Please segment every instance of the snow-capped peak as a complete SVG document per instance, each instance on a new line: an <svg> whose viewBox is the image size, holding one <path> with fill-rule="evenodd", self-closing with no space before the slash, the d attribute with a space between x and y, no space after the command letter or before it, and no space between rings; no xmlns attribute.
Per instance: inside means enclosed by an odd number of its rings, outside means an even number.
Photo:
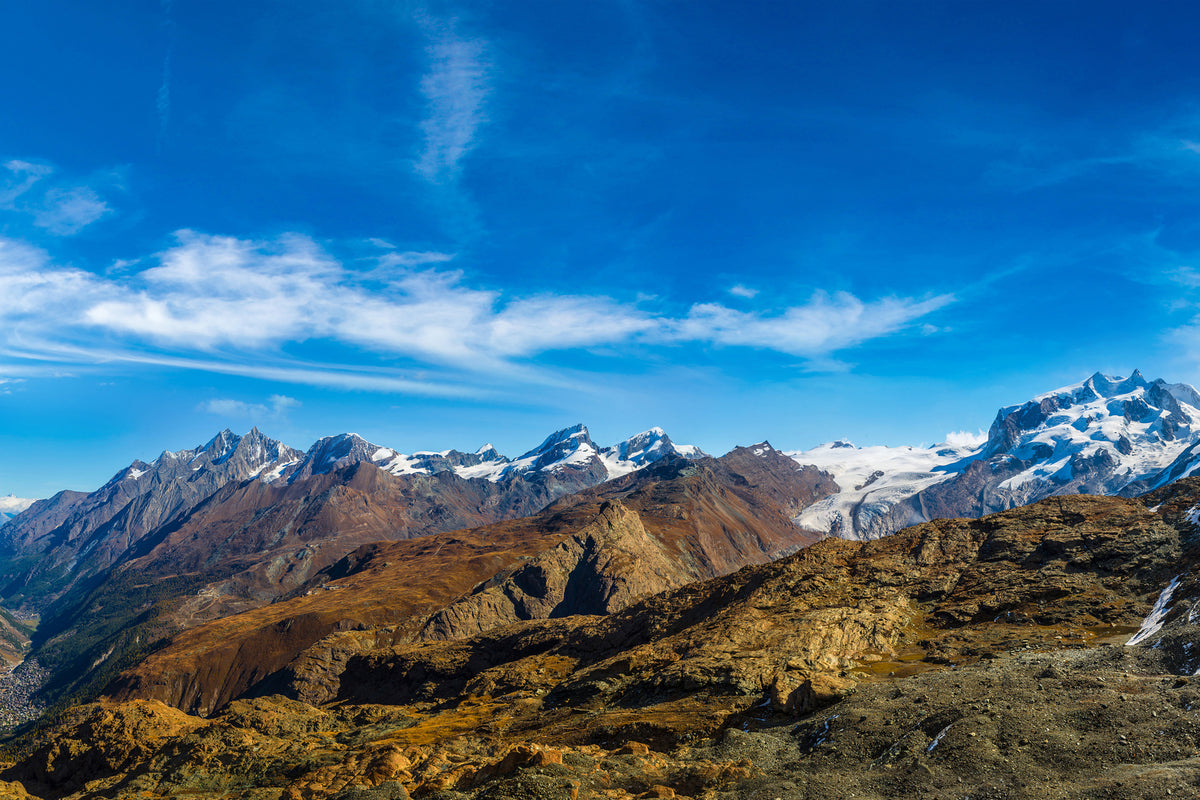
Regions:
<svg viewBox="0 0 1200 800"><path fill-rule="evenodd" d="M602 450L598 454L608 473L608 479L616 478L634 471L672 455L693 458L701 457L705 454L694 446L676 446L662 428L654 427L636 434L617 444Z"/></svg>
<svg viewBox="0 0 1200 800"><path fill-rule="evenodd" d="M804 510L796 521L803 526L858 538L873 537L928 518L929 513L985 513L1024 504L1055 493L1136 494L1182 476L1200 472L1200 397L1190 385L1147 380L1138 370L1125 377L1095 373L1079 383L1039 395L1029 401L1000 409L981 448L974 436L954 434L949 442L929 448L853 448L840 441L790 455L800 463L813 464L832 473L843 491ZM956 480L971 468L971 477L961 490L939 486ZM957 508L959 494L978 506Z"/></svg>
<svg viewBox="0 0 1200 800"><path fill-rule="evenodd" d="M582 423L557 431L549 436L537 447L523 454L512 462L509 471L544 471L566 466L580 466L599 459L597 449L591 439L587 428Z"/></svg>
<svg viewBox="0 0 1200 800"><path fill-rule="evenodd" d="M586 425L577 424L552 433L536 447L511 460L500 454L490 442L472 453L455 450L421 450L405 454L391 447L374 444L351 432L319 439L301 459L280 463L258 477L269 482L283 479L291 482L310 475L328 472L353 463L368 462L394 475L433 475L451 471L465 479L485 479L496 482L518 474L553 473L563 470L587 473L582 477L587 484L619 477L670 455L697 458L705 455L698 447L674 445L661 427L652 428L602 450L593 443Z"/></svg>
<svg viewBox="0 0 1200 800"><path fill-rule="evenodd" d="M603 452L624 461L629 461L641 464L649 461L656 460L653 456L671 447L672 442L662 428L655 427L637 434L609 448L605 448Z"/></svg>

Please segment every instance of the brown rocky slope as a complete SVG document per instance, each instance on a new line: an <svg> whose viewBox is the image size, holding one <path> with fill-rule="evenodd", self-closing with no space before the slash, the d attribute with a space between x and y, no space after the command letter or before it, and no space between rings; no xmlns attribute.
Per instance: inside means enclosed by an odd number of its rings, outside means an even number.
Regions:
<svg viewBox="0 0 1200 800"><path fill-rule="evenodd" d="M521 621L457 640L348 641L342 659L297 666L279 688L311 703L276 695L235 701L207 721L144 699L82 706L26 741L21 757L2 776L14 791L42 797L253 797L322 798L834 797L1043 798L1196 796L1200 791L1200 696L1188 675L1198 581L1183 575L1197 560L1196 526L1188 516L1200 501L1200 481L1184 481L1143 501L1066 496L975 520L940 520L868 544L826 540L787 558L654 595L612 614ZM1105 643L1126 639L1169 586L1161 630L1136 648Z"/></svg>
<svg viewBox="0 0 1200 800"><path fill-rule="evenodd" d="M563 487L554 475L533 481L516 475L497 484L484 480L465 480L452 473L394 476L361 461L329 472L314 474L289 483L269 484L254 480L228 483L182 518L142 537L127 551L119 563L73 589L49 607L35 640L33 654L56 675L47 690L60 697L72 691L87 697L121 669L133 664L165 637L205 622L269 604L298 590L310 579L357 547L382 540L405 539L530 514L561 494ZM763 553L807 542L781 514L760 508L739 512L745 518L770 517L769 525L787 533L781 541L773 533L760 540L729 546L719 533L700 555L722 572L768 557ZM801 494L813 492L820 473L803 473L793 464L788 467ZM690 468L690 462L680 459L656 467L658 478ZM328 632L347 625L375 623L381 615L369 618L301 629ZM625 491L657 478L638 472L620 481ZM757 496L748 483L730 496ZM725 468L723 480L746 480ZM702 571L689 574L688 580L720 573ZM746 528L735 518L729 524Z"/></svg>
<svg viewBox="0 0 1200 800"><path fill-rule="evenodd" d="M117 697L158 699L187 710L209 713L264 680L288 681L301 663L337 662L362 644L459 638L516 621L616 611L647 595L725 573L749 563L762 563L813 541L815 537L795 527L773 499L753 487L753 480L717 462L664 465L561 501L537 516L477 529L385 545L367 545L320 574L292 598L187 630L122 676L112 691ZM805 483L812 477L787 461L788 474Z"/></svg>

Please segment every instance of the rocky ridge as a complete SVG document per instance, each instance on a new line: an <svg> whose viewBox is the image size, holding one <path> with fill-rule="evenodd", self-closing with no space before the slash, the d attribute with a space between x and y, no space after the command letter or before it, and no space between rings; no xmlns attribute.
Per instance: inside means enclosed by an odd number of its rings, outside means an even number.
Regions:
<svg viewBox="0 0 1200 800"><path fill-rule="evenodd" d="M166 451L151 463L135 461L94 493L65 492L31 505L0 528L0 598L17 613L42 615L43 625L32 641L33 651L56 676L70 675L70 682L51 681L59 693L95 683L95 670L118 669L166 633L279 599L359 545L481 525L532 514L556 499L619 475L627 475L665 459L702 456L695 448L677 447L657 428L607 449L597 449L582 425L555 434L514 463L487 445L472 455L449 451L404 456L349 434L319 440L304 454L252 430L243 437L224 430L203 446L178 452ZM0 636L0 656L17 661L29 640L26 635L8 651Z"/></svg>
<svg viewBox="0 0 1200 800"><path fill-rule="evenodd" d="M523 518L560 496L556 476L530 482L517 475L499 482L463 479L453 472L394 476L360 460L296 480L264 482L256 479L227 484L179 520L144 537L120 562L47 606L30 652L54 674L46 689L50 699L93 696L107 682L179 632L264 606L278 607L281 600L306 593L328 581L325 572L356 547L489 524L498 519ZM670 558L680 562L661 571L670 581L653 584L653 591L767 560L813 540L752 485L753 481L711 460L692 460L664 458L570 499L559 497L554 514L573 504L598 504L628 492L660 518L652 534L671 544ZM375 624L408 607L380 597L371 615L334 615L329 609L286 624L292 633L260 632L242 656L211 662L215 670L234 670L170 692L225 702L282 667L301 650L323 636L358 625ZM786 473L780 484L793 487L795 496L820 496L804 486L817 475L781 458L774 467ZM707 476L690 481L698 488L683 506L667 490L649 488L685 473ZM471 582L455 586L462 593L507 565L495 560L486 574L469 573ZM536 519L525 526L526 535L537 538L545 525ZM550 544L523 551L532 556ZM397 575L396 580L410 582L410 575Z"/></svg>

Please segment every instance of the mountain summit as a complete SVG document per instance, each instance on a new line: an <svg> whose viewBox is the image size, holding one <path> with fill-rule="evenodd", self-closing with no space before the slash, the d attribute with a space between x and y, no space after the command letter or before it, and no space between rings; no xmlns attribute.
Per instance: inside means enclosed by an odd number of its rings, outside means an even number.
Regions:
<svg viewBox="0 0 1200 800"><path fill-rule="evenodd" d="M841 441L788 455L801 464L811 464L833 473L842 491L804 510L796 521L804 527L849 538L876 538L906 526L939 517L977 516L1022 505L1056 494L1138 494L1200 470L1200 393L1187 384L1171 384L1161 379L1149 381L1137 370L1126 378L1097 373L1078 383L999 410L983 443L976 445L942 443L931 447L852 447Z"/></svg>

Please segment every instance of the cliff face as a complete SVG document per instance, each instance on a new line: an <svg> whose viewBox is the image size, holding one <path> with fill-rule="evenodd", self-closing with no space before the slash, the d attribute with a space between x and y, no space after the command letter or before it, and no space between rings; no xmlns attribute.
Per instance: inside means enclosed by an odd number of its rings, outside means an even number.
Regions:
<svg viewBox="0 0 1200 800"><path fill-rule="evenodd" d="M594 520L553 547L477 586L471 593L432 615L418 634L422 639L459 639L506 624L527 620L556 618L581 614L601 615L622 609L641 598L685 583L696 577L669 554L666 545L647 531L639 516L616 500L603 504Z"/></svg>

